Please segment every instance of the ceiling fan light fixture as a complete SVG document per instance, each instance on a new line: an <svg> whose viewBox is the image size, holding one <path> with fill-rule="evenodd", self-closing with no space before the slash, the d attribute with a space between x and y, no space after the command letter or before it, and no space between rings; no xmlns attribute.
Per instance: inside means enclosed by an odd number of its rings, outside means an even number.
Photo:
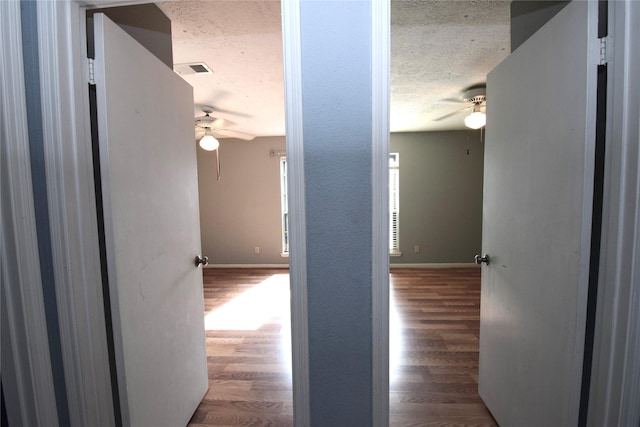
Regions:
<svg viewBox="0 0 640 427"><path fill-rule="evenodd" d="M474 111L468 116L463 120L466 126L472 129L478 129L486 125L486 114L480 111Z"/></svg>
<svg viewBox="0 0 640 427"><path fill-rule="evenodd" d="M213 151L217 149L218 149L219 145L220 145L218 140L211 134L209 130L207 130L206 132L205 130L205 135L200 139L199 144L201 148L207 151Z"/></svg>

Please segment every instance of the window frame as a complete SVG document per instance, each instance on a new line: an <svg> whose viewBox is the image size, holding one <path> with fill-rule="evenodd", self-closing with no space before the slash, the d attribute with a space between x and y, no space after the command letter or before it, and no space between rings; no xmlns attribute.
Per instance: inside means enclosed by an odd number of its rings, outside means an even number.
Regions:
<svg viewBox="0 0 640 427"><path fill-rule="evenodd" d="M399 171L400 165L398 152L389 153L389 256L401 256L399 237L400 209ZM281 156L279 161L280 173L281 223L281 257L289 257L289 234L288 211L287 161L285 156Z"/></svg>
<svg viewBox="0 0 640 427"><path fill-rule="evenodd" d="M288 217L289 219L288 210L288 185L287 181L288 177L287 164L286 156L281 156L279 161L280 173L280 185L281 207L281 257L289 257L289 226Z"/></svg>
<svg viewBox="0 0 640 427"><path fill-rule="evenodd" d="M389 153L389 252L390 256L401 256L399 235L400 217L400 192L399 183L400 167L399 152Z"/></svg>

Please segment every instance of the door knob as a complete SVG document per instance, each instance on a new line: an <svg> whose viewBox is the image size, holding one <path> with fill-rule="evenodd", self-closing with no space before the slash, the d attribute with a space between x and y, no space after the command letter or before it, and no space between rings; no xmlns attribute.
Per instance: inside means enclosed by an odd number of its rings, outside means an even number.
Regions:
<svg viewBox="0 0 640 427"><path fill-rule="evenodd" d="M480 264L484 263L488 265L489 265L490 261L489 256L486 254L483 256L476 254L474 258L476 264Z"/></svg>
<svg viewBox="0 0 640 427"><path fill-rule="evenodd" d="M208 257L206 256L203 257L197 256L195 258L195 266L198 267L201 263L204 267L204 265L208 265Z"/></svg>

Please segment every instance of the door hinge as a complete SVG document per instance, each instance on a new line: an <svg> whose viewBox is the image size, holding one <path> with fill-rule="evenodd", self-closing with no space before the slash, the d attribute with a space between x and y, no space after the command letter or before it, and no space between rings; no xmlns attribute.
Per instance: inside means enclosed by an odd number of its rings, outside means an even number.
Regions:
<svg viewBox="0 0 640 427"><path fill-rule="evenodd" d="M93 85L97 84L95 83L94 64L94 60L93 58L89 58L88 57L87 62L88 80L89 84Z"/></svg>
<svg viewBox="0 0 640 427"><path fill-rule="evenodd" d="M613 57L612 53L613 51L612 40L611 36L608 36L597 39L599 40L599 61L598 65L603 65L607 64L612 61Z"/></svg>

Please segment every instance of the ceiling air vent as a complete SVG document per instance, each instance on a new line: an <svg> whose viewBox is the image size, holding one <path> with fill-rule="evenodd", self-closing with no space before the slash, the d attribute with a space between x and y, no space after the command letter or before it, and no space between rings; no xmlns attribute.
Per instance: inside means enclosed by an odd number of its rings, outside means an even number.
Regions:
<svg viewBox="0 0 640 427"><path fill-rule="evenodd" d="M212 74L213 72L211 68L207 64L203 62L197 62L195 63L191 63L175 64L174 69L177 73L184 76L188 75L201 74Z"/></svg>

